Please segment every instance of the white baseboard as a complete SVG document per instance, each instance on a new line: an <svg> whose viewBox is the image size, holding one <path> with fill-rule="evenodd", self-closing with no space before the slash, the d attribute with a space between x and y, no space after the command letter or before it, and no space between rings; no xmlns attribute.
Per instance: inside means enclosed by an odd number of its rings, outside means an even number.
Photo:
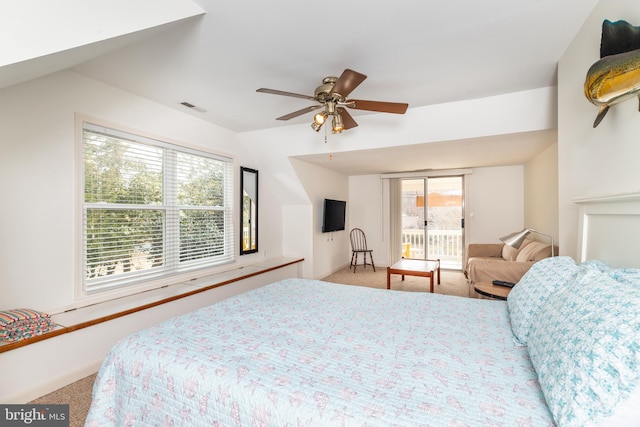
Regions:
<svg viewBox="0 0 640 427"><path fill-rule="evenodd" d="M25 392L9 397L6 403L11 404L25 404L39 398L79 380L84 378L97 372L102 362L101 360L72 372L68 372L64 375L53 379L41 384L36 385L35 387Z"/></svg>

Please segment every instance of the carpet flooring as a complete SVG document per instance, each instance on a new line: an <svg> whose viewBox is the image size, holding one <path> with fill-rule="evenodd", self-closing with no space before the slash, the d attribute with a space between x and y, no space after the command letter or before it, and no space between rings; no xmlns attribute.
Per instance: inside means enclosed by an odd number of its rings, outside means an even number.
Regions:
<svg viewBox="0 0 640 427"><path fill-rule="evenodd" d="M80 427L84 426L85 421L91 401L91 395L93 384L95 380L96 373L68 385L51 393L41 397L29 403L32 404L69 404L69 427Z"/></svg>
<svg viewBox="0 0 640 427"><path fill-rule="evenodd" d="M70 420L69 427L83 427L91 401L91 393L96 374L87 377L28 403L35 404L70 404ZM322 279L329 282L386 289L386 267L378 267L375 273L370 265L365 268L358 266L355 273L347 267L340 270ZM466 280L462 273L458 271L441 270L441 284L434 285L434 293L469 297L469 288ZM418 292L428 292L429 286L429 278L406 276L403 282L400 275L391 275L391 289Z"/></svg>
<svg viewBox="0 0 640 427"><path fill-rule="evenodd" d="M322 279L330 282L373 287L376 288L386 289L387 280L386 267L377 267L375 273L370 265L364 269L360 264L355 271L346 267ZM436 279L434 287L434 293L459 296L465 297L469 297L469 287L467 281L462 272L450 270L441 270L441 283L439 286ZM391 290L397 290L427 292L429 291L429 278L411 276L405 276L404 282L400 275L391 275Z"/></svg>

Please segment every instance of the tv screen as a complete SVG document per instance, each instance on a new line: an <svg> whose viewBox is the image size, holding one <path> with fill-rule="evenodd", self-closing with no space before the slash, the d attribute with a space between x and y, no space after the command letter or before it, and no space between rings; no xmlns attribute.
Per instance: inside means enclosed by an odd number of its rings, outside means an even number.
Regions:
<svg viewBox="0 0 640 427"><path fill-rule="evenodd" d="M324 199L324 208L323 219L322 232L330 232L344 230L345 228L346 201L342 201L329 199Z"/></svg>

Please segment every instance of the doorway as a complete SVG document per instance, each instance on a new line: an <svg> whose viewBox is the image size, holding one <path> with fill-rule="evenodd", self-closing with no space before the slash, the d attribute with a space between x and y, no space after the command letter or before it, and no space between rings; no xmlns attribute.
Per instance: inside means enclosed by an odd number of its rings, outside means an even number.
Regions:
<svg viewBox="0 0 640 427"><path fill-rule="evenodd" d="M440 259L442 268L457 270L462 270L464 242L464 175L456 176L402 179L402 256L406 258L435 259Z"/></svg>

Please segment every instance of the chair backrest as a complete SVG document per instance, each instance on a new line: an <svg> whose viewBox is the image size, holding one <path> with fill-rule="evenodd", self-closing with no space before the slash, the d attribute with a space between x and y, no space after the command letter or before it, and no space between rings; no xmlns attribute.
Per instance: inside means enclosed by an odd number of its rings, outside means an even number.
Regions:
<svg viewBox="0 0 640 427"><path fill-rule="evenodd" d="M350 238L352 250L356 251L361 250L368 250L367 247L366 238L365 234L362 229L357 228L353 228L350 233Z"/></svg>

